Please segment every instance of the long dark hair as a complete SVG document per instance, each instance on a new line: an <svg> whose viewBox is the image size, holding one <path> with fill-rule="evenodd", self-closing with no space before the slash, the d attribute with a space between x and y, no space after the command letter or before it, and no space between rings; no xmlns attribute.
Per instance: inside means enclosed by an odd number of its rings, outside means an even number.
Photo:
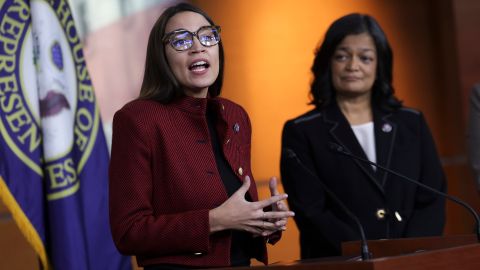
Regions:
<svg viewBox="0 0 480 270"><path fill-rule="evenodd" d="M372 88L372 105L388 111L394 110L400 108L402 104L394 95L394 89L392 85L393 55L390 45L385 34L376 20L372 17L368 15L354 13L342 17L333 22L327 31L324 39L321 45L316 52L314 62L311 70L314 76L310 92L312 99L311 103L319 108L323 108L335 100L336 93L332 83L331 60L336 48L346 36L367 33L371 36L376 47L378 61L375 81Z"/></svg>
<svg viewBox="0 0 480 270"><path fill-rule="evenodd" d="M166 9L157 20L150 33L147 48L144 76L140 92L139 99L153 99L165 104L177 98L185 95L181 85L175 77L169 66L165 53L165 43L162 41L165 33L165 29L169 19L178 13L188 11L194 12L203 16L211 25L215 25L212 19L202 10L188 3L180 3ZM214 82L208 89L210 96L214 97L220 94L223 82L224 60L224 54L222 42L221 40L218 45L219 47L219 72L218 76Z"/></svg>

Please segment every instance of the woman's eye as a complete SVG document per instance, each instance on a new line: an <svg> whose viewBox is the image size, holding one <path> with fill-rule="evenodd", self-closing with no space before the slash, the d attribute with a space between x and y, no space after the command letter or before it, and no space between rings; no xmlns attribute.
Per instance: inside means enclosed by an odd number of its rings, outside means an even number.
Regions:
<svg viewBox="0 0 480 270"><path fill-rule="evenodd" d="M373 57L367 56L361 56L360 59L362 62L367 63L371 63L373 61Z"/></svg>
<svg viewBox="0 0 480 270"><path fill-rule="evenodd" d="M200 38L204 41L212 41L214 39L213 35L204 35Z"/></svg>
<svg viewBox="0 0 480 270"><path fill-rule="evenodd" d="M344 61L348 59L348 56L343 54L336 54L335 56L334 54L334 59L337 61Z"/></svg>
<svg viewBox="0 0 480 270"><path fill-rule="evenodd" d="M182 50L191 47L192 43L192 40L188 39L177 39L173 41L172 44L174 48L180 49Z"/></svg>
<svg viewBox="0 0 480 270"><path fill-rule="evenodd" d="M210 34L206 35L202 35L201 38L201 43L207 46L210 46L218 43L218 36L217 36L213 34Z"/></svg>
<svg viewBox="0 0 480 270"><path fill-rule="evenodd" d="M182 46L186 44L186 40L182 39L176 39L178 40L174 40L173 43L174 46Z"/></svg>

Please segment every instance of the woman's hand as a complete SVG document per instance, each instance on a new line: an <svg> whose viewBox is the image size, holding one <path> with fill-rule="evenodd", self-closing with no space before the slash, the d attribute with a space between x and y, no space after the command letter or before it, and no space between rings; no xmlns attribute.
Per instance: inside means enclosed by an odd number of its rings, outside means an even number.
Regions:
<svg viewBox="0 0 480 270"><path fill-rule="evenodd" d="M277 187L277 178L275 177L271 177L269 182L269 186L270 192L272 197L280 194ZM289 211L284 201L277 201L276 203L272 204L272 211L279 212L285 212ZM277 225L277 226L281 226L279 229L283 231L286 230L287 218L288 217L283 217L285 218L273 219L269 220L269 222L271 222ZM276 231L269 231L268 230L267 235L269 235L275 232Z"/></svg>
<svg viewBox="0 0 480 270"><path fill-rule="evenodd" d="M263 209L269 206L279 209L280 205L284 205L281 201L287 198L286 194L280 195L275 187L276 194L269 198L261 201L249 202L245 199L245 195L250 186L250 177L246 176L242 185L230 198L217 208L210 210L209 214L210 230L212 233L218 231L232 229L246 231L258 236L266 236L278 230L280 230L285 226L287 218L293 216L294 213L286 210L276 211L264 212ZM285 222L279 222L284 219ZM270 221L279 221L278 223Z"/></svg>

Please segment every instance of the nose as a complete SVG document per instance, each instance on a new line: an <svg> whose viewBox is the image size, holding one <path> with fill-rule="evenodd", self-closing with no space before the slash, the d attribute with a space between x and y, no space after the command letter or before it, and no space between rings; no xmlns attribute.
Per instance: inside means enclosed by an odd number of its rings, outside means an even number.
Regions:
<svg viewBox="0 0 480 270"><path fill-rule="evenodd" d="M205 51L205 47L201 44L197 36L194 36L193 39L193 43L191 48L189 49L190 53L196 53L203 52Z"/></svg>
<svg viewBox="0 0 480 270"><path fill-rule="evenodd" d="M353 71L357 71L359 69L359 65L358 60L356 57L351 57L351 58L347 64L346 68L348 69L346 70Z"/></svg>

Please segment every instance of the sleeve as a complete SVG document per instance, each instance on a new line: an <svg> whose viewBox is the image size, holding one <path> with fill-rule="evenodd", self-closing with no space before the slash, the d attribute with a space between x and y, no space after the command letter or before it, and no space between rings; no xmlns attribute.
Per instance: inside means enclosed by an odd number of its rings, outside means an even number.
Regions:
<svg viewBox="0 0 480 270"><path fill-rule="evenodd" d="M155 215L152 206L152 155L153 143L148 128L153 125L146 119L141 119L128 111L123 110L115 114L113 122L112 150L109 170L110 212L110 221L114 242L121 253L136 255L168 255L202 253L208 252L210 231L208 214L210 210L206 209L163 215Z"/></svg>
<svg viewBox="0 0 480 270"><path fill-rule="evenodd" d="M432 236L442 235L445 223L445 198L422 188L418 187L415 192L414 205L414 209L411 217L408 223L406 233L406 237ZM435 146L432 136L423 115L420 115L420 130L421 150L421 170L419 179L422 183L439 191L446 192L446 182L442 167Z"/></svg>
<svg viewBox="0 0 480 270"><path fill-rule="evenodd" d="M306 233L310 233L306 230L313 230L310 236L319 235L330 243L340 253L340 242L360 239L360 234L353 222L346 223L333 213L327 205L327 191L321 179L315 174L314 163L311 154L311 149L304 134L300 133L294 122L290 121L285 124L282 136L282 150L280 167L283 186L289 196L288 200L290 206L295 213L295 220L300 231Z"/></svg>
<svg viewBox="0 0 480 270"><path fill-rule="evenodd" d="M479 191L480 191L480 85L476 85L472 90L470 97L470 104L468 124L468 129L467 138L470 164L473 170L475 182Z"/></svg>

